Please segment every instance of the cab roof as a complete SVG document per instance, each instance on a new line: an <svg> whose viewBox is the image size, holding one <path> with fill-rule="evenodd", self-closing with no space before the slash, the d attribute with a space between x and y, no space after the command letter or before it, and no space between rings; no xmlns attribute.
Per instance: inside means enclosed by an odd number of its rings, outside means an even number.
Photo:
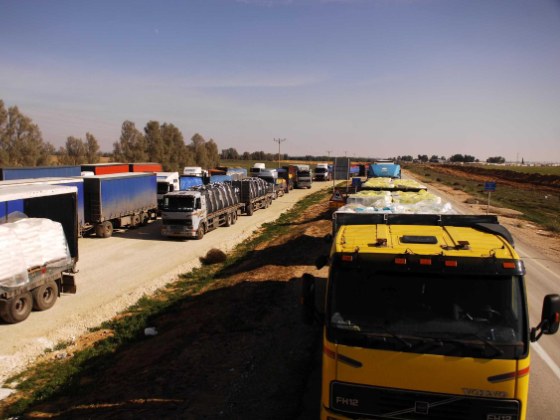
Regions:
<svg viewBox="0 0 560 420"><path fill-rule="evenodd" d="M513 247L506 238L498 234L485 231L473 226L410 225L402 224L368 224L356 225L351 224L340 226L335 236L335 252L344 253L399 255L407 254L426 255L435 255L457 257L487 258L492 257L500 259L520 259Z"/></svg>

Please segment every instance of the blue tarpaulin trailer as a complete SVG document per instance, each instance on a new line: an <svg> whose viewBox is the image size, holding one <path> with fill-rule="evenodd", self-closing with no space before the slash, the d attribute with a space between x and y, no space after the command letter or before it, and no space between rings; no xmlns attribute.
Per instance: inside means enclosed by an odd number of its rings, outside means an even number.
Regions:
<svg viewBox="0 0 560 420"><path fill-rule="evenodd" d="M10 180L23 179L36 178L59 177L66 177L81 176L81 166L44 166L42 167L16 167L0 168L0 180Z"/></svg>
<svg viewBox="0 0 560 420"><path fill-rule="evenodd" d="M115 174L84 177L84 205L86 222L94 226L96 235L100 237L111 237L114 227L134 227L145 224L150 220L157 218L157 177L155 173L119 173Z"/></svg>

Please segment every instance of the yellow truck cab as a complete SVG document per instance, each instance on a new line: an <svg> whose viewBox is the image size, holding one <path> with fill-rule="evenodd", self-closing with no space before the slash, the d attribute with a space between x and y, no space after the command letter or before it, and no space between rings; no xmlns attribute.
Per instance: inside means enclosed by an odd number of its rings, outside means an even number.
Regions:
<svg viewBox="0 0 560 420"><path fill-rule="evenodd" d="M552 294L545 297L542 321L537 328L529 329L524 279L525 267L514 249L512 237L494 216L387 214L334 213L333 242L330 257L318 262L318 268L328 262L329 270L321 316L323 324L321 419L456 419L511 420L524 419L526 414L530 364L529 343L542 335L555 333L558 329L560 297ZM314 307L318 279L304 275L301 299L307 309Z"/></svg>

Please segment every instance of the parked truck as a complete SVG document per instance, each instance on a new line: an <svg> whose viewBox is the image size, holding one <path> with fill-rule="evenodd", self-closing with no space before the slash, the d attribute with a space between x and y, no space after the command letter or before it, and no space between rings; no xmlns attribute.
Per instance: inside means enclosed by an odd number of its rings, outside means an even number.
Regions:
<svg viewBox="0 0 560 420"><path fill-rule="evenodd" d="M163 199L161 235L169 237L190 238L202 239L206 233L221 226L229 226L235 224L237 220L238 212L243 209L244 204L240 202L240 195L230 183L212 183L201 186L197 186L185 191L177 191L166 194Z"/></svg>
<svg viewBox="0 0 560 420"><path fill-rule="evenodd" d="M57 177L41 178L17 179L6 181L0 181L0 188L9 187L15 185L55 185L71 187L75 187L77 190L77 196L78 230L80 237L86 231L91 228L85 220L84 199L84 189L83 178L79 176L74 176L72 177Z"/></svg>
<svg viewBox="0 0 560 420"><path fill-rule="evenodd" d="M295 188L311 188L313 179L313 174L311 169L309 165L296 165L296 175L294 184Z"/></svg>
<svg viewBox="0 0 560 420"><path fill-rule="evenodd" d="M98 237L107 238L111 236L114 228L140 226L157 217L157 182L155 173L118 173L114 174L84 177L84 197L85 219L93 228Z"/></svg>
<svg viewBox="0 0 560 420"><path fill-rule="evenodd" d="M316 167L315 168L315 174L314 179L318 181L329 181L331 178L331 172L328 163L317 163Z"/></svg>
<svg viewBox="0 0 560 420"><path fill-rule="evenodd" d="M330 255L317 259L317 269L328 263L329 271L326 281L305 274L301 285L305 319L320 318L323 326L321 419L385 418L390 419L526 419L530 358L529 346L543 334L552 334L558 331L560 312L560 296L555 294L544 297L541 323L530 330L524 277L526 268L514 249L511 234L491 215L375 214L335 212L333 220L334 237Z"/></svg>
<svg viewBox="0 0 560 420"><path fill-rule="evenodd" d="M161 164L160 163L148 162L139 162L141 163L135 162L137 163L129 163L129 172L162 172L163 168Z"/></svg>
<svg viewBox="0 0 560 420"><path fill-rule="evenodd" d="M286 180L288 191L293 189L295 185L296 176L297 168L295 165L291 165L287 166L283 166L283 167L278 169L278 176Z"/></svg>
<svg viewBox="0 0 560 420"><path fill-rule="evenodd" d="M130 168L128 163L120 163L112 162L110 163L83 164L82 163L81 168L82 173L87 174L99 175L103 175L119 173L128 173Z"/></svg>
<svg viewBox="0 0 560 420"><path fill-rule="evenodd" d="M6 186L0 189L0 316L6 323L16 323L26 320L32 309L43 311L52 307L61 293L76 293L76 287L74 277L78 254L77 191L76 187L49 185L18 185Z"/></svg>
<svg viewBox="0 0 560 420"><path fill-rule="evenodd" d="M233 181L232 182L233 187L237 190L240 198L240 202L244 205L243 210L246 215L250 216L257 210L266 208L271 204L275 194L266 181L258 177L248 177L241 180Z"/></svg>
<svg viewBox="0 0 560 420"><path fill-rule="evenodd" d="M157 180L157 195L158 209L160 212L163 201L163 196L169 192L172 192L180 189L179 184L179 172L156 172Z"/></svg>
<svg viewBox="0 0 560 420"><path fill-rule="evenodd" d="M39 167L12 167L0 168L0 180L4 181L9 180L29 179L53 177L66 177L81 176L81 170L80 166L41 166Z"/></svg>
<svg viewBox="0 0 560 420"><path fill-rule="evenodd" d="M378 177L397 178L401 178L401 169L400 165L396 163L391 160L378 160L373 162L369 165L367 177L370 178Z"/></svg>
<svg viewBox="0 0 560 420"><path fill-rule="evenodd" d="M285 179L279 177L277 169L268 169L264 168L266 169L261 169L253 175L266 181L269 185L269 189L273 194L273 198L275 199L284 195L284 193L289 192Z"/></svg>

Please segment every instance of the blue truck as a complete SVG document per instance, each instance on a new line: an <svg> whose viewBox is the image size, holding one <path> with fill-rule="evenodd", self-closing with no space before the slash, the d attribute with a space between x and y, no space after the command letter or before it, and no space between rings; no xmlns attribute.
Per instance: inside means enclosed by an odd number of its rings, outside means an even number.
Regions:
<svg viewBox="0 0 560 420"><path fill-rule="evenodd" d="M369 178L378 177L397 178L401 178L401 169L400 165L395 163L392 161L379 160L373 162L369 165L367 177Z"/></svg>
<svg viewBox="0 0 560 420"><path fill-rule="evenodd" d="M121 173L84 177L84 207L86 223L94 229L96 236L103 238L111 237L114 228L129 227L135 227L146 224L150 220L154 220L157 216L157 177L155 173L137 172L139 173Z"/></svg>
<svg viewBox="0 0 560 420"><path fill-rule="evenodd" d="M81 175L81 166L43 166L41 167L14 167L0 168L0 180L4 181L7 180L27 179L34 178L61 177L72 177Z"/></svg>
<svg viewBox="0 0 560 420"><path fill-rule="evenodd" d="M70 186L44 185L11 185L0 188L0 242L2 265L0 272L0 318L6 323L16 323L27 319L32 309L43 311L52 307L61 293L76 293L75 275L78 258L77 188ZM50 228L31 229L32 225ZM19 236L14 234L18 229L24 233ZM43 251L37 253L37 247L42 247ZM20 236L25 236L25 241L21 240ZM53 247L58 251L52 254ZM25 245L19 246L21 241Z"/></svg>

